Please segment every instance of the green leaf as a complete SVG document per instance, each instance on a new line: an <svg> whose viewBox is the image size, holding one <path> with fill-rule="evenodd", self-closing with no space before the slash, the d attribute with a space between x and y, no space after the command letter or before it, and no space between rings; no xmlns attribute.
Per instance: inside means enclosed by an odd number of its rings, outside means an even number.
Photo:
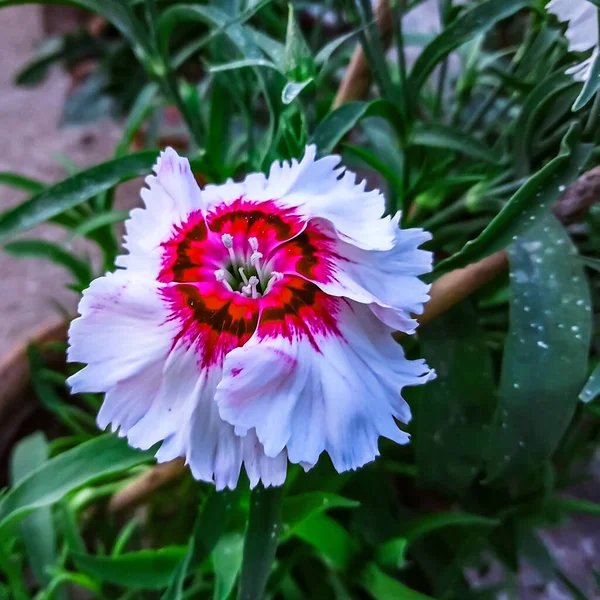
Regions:
<svg viewBox="0 0 600 600"><path fill-rule="evenodd" d="M501 162L501 158L494 150L487 147L483 143L463 132L457 129L441 124L421 124L416 129L411 140L412 145L444 149L455 151L480 161L498 164Z"/></svg>
<svg viewBox="0 0 600 600"><path fill-rule="evenodd" d="M433 599L407 587L399 581L387 575L377 567L374 563L370 563L365 568L361 574L360 578L363 586L375 600L433 600Z"/></svg>
<svg viewBox="0 0 600 600"><path fill-rule="evenodd" d="M600 504L585 500L580 500L575 498L563 497L558 497L549 500L544 503L544 510L548 510L554 513L557 512L584 514L600 517Z"/></svg>
<svg viewBox="0 0 600 600"><path fill-rule="evenodd" d="M230 596L240 571L242 563L244 539L242 535L238 533L231 533L222 537L216 547L213 553L213 561L215 576L215 581L214 600L227 600Z"/></svg>
<svg viewBox="0 0 600 600"><path fill-rule="evenodd" d="M448 54L477 35L484 33L493 27L497 22L510 16L528 4L528 0L486 0L465 11L431 42L424 48L415 63L407 82L408 89L414 98L418 97L421 88L435 68Z"/></svg>
<svg viewBox="0 0 600 600"><path fill-rule="evenodd" d="M598 364L593 371L579 395L579 399L584 403L588 403L594 400L600 393L600 364Z"/></svg>
<svg viewBox="0 0 600 600"><path fill-rule="evenodd" d="M434 324L420 329L424 357L437 374L437 378L426 386L414 389L411 397L416 399L415 430L415 450L419 475L424 484L448 494L461 496L467 493L469 488L481 466L481 448L487 440L489 425L493 417L495 406L495 388L492 359L472 306L467 302L463 302L437 319Z"/></svg>
<svg viewBox="0 0 600 600"><path fill-rule="evenodd" d="M284 500L282 516L284 532L285 537L293 534L296 527L305 520L328 510L338 508L356 508L361 504L354 500L348 499L333 493L317 491L288 497Z"/></svg>
<svg viewBox="0 0 600 600"><path fill-rule="evenodd" d="M209 69L211 73L215 73L239 69L249 67L264 67L279 71L278 67L274 63L267 59L261 58L253 58L249 59L241 59L222 64L215 65L211 65Z"/></svg>
<svg viewBox="0 0 600 600"><path fill-rule="evenodd" d="M282 91L281 98L283 104L290 104L302 91L306 87L314 80L312 77L304 81L299 82L293 81L288 81L284 87Z"/></svg>
<svg viewBox="0 0 600 600"><path fill-rule="evenodd" d="M509 249L511 273L511 293L510 326L503 357L499 402L485 457L488 468L487 481L505 480L510 475L526 476L544 462L555 449L571 420L587 373L588 351L591 333L590 295L583 266L568 235L552 215L548 215L526 233L519 235Z"/></svg>
<svg viewBox="0 0 600 600"><path fill-rule="evenodd" d="M293 534L314 547L332 568L342 571L346 570L359 551L359 546L347 530L336 521L322 514L318 514L310 518L304 520L295 527Z"/></svg>
<svg viewBox="0 0 600 600"><path fill-rule="evenodd" d="M303 81L315 75L315 68L313 58L310 50L294 18L294 9L291 3L288 6L288 18L285 51L283 65L286 76L290 79Z"/></svg>
<svg viewBox="0 0 600 600"><path fill-rule="evenodd" d="M518 176L524 176L530 173L530 165L532 161L531 148L533 142L535 125L539 125L540 118L546 114L548 103L566 88L577 85L572 79L561 72L547 77L536 86L527 97L515 125L515 131L519 133L515 137L515 147L513 153L513 166Z"/></svg>
<svg viewBox="0 0 600 600"><path fill-rule="evenodd" d="M500 521L485 516L466 513L454 512L439 512L432 514L426 515L417 518L409 522L406 527L401 529L400 534L409 543L420 537L437 530L450 526L473 527L479 526L492 527L499 525Z"/></svg>
<svg viewBox="0 0 600 600"><path fill-rule="evenodd" d="M252 491L250 503L250 511L244 544L242 569L238 596L238 600L262 600L266 586L273 564L279 540L281 529L282 500L284 492L282 487L265 488L260 484Z"/></svg>
<svg viewBox="0 0 600 600"><path fill-rule="evenodd" d="M94 215L84 220L78 225L71 230L71 239L76 239L74 238L85 236L103 227L125 221L130 215L130 211L124 210L115 210Z"/></svg>
<svg viewBox="0 0 600 600"><path fill-rule="evenodd" d="M56 533L54 527L52 512L50 507L41 507L20 522L19 531L25 547L25 552L30 564L37 583L42 587L47 586L52 578L47 569L56 563ZM17 485L31 473L44 464L48 459L48 444L43 432L37 432L19 441L14 447L11 458L11 482L13 486Z"/></svg>
<svg viewBox="0 0 600 600"><path fill-rule="evenodd" d="M78 205L124 181L131 179L149 172L157 157L157 151L145 151L109 161L92 167L47 188L27 201L0 214L0 242L4 241L13 236L45 222L65 211Z"/></svg>
<svg viewBox="0 0 600 600"><path fill-rule="evenodd" d="M402 569L405 565L405 554L408 544L408 539L399 536L398 538L394 538L382 544L377 550L376 556L378 564L379 564L385 568L394 569Z"/></svg>
<svg viewBox="0 0 600 600"><path fill-rule="evenodd" d="M0 172L0 185L3 185L32 193L40 193L46 186L46 184L28 177L16 173L6 172Z"/></svg>
<svg viewBox="0 0 600 600"><path fill-rule="evenodd" d="M562 142L559 155L528 180L509 201L501 211L475 240L469 242L457 253L437 265L433 273L436 277L481 259L509 245L513 237L524 233L534 225L535 221L542 217L571 183L577 178L590 156L592 147L585 144L577 144L578 132L577 128L571 128Z"/></svg>
<svg viewBox="0 0 600 600"><path fill-rule="evenodd" d="M400 116L395 106L386 100L380 99L369 102L350 102L343 104L324 118L319 124L310 138L309 143L314 143L322 154L329 154L348 132L352 129L364 118L370 116L377 116L385 118L399 129L403 127Z"/></svg>
<svg viewBox="0 0 600 600"><path fill-rule="evenodd" d="M36 258L47 259L67 269L75 278L77 282L87 286L93 277L91 267L88 262L78 258L57 244L52 243L44 240L28 239L26 240L20 240L9 243L4 246L4 250L15 257Z"/></svg>
<svg viewBox="0 0 600 600"><path fill-rule="evenodd" d="M115 149L114 157L119 158L127 155L134 138L143 123L149 116L154 108L154 100L158 94L159 88L157 84L153 83L149 83L142 89L137 97L135 102L130 110L126 120L121 138Z"/></svg>
<svg viewBox="0 0 600 600"><path fill-rule="evenodd" d="M595 58L589 73L589 76L584 85L572 108L574 112L578 111L585 107L599 90L600 88L600 53Z"/></svg>
<svg viewBox="0 0 600 600"><path fill-rule="evenodd" d="M182 560L170 581L168 588L161 600L182 600L182 589L189 569L199 565L212 553L221 536L226 529L232 514L239 502L241 491L241 484L233 491L226 490L221 492L212 491L200 510L189 541L186 556Z"/></svg>
<svg viewBox="0 0 600 600"><path fill-rule="evenodd" d="M119 474L137 465L154 459L151 452L143 452L129 447L124 440L114 435L106 434L86 442L51 459L20 482L4 495L0 501L0 530L23 518L38 508L52 505L70 492L106 476Z"/></svg>
<svg viewBox="0 0 600 600"><path fill-rule="evenodd" d="M352 38L362 30L371 25L365 24L364 26L341 36L331 41L321 48L321 49L314 58L316 65L325 65L333 53L348 40Z"/></svg>
<svg viewBox="0 0 600 600"><path fill-rule="evenodd" d="M174 571L185 556L185 548L177 546L169 546L156 550L144 550L113 556L96 556L72 552L71 555L77 567L85 573L103 581L131 589L160 589L167 586Z"/></svg>

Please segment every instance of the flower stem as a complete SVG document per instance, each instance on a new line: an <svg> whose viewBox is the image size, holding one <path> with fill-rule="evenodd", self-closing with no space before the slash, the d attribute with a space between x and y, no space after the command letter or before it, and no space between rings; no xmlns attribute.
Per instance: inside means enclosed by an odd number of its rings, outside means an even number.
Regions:
<svg viewBox="0 0 600 600"><path fill-rule="evenodd" d="M240 585L238 596L238 600L262 600L277 549L281 528L282 503L284 495L283 487L264 488L260 483L251 493L249 519L245 537Z"/></svg>

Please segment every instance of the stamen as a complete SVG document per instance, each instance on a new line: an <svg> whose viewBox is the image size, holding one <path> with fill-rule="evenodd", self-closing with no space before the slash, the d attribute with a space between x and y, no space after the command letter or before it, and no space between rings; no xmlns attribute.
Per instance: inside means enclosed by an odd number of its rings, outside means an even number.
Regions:
<svg viewBox="0 0 600 600"><path fill-rule="evenodd" d="M251 276L249 280L249 284L251 288L251 296L254 300L261 296L257 290L257 286L259 282L258 278L255 276Z"/></svg>
<svg viewBox="0 0 600 600"><path fill-rule="evenodd" d="M248 240L248 242L253 252L256 253L258 249L258 241L256 237L250 237Z"/></svg>
<svg viewBox="0 0 600 600"><path fill-rule="evenodd" d="M263 254L255 250L251 256L250 261L252 265L256 270L261 285L264 285L264 275L260 261L263 257Z"/></svg>
<svg viewBox="0 0 600 600"><path fill-rule="evenodd" d="M236 257L235 253L233 249L233 238L231 234L224 233L221 237L223 245L228 249L228 251L232 266L234 269L236 266Z"/></svg>
<svg viewBox="0 0 600 600"><path fill-rule="evenodd" d="M222 269L217 269L214 273L217 280L223 284L225 288L232 292L234 291L231 285L228 280L228 272Z"/></svg>
<svg viewBox="0 0 600 600"><path fill-rule="evenodd" d="M244 271L244 269L243 267L239 267L238 270L239 273L244 283L244 284L248 285L249 281Z"/></svg>
<svg viewBox="0 0 600 600"><path fill-rule="evenodd" d="M279 272L275 271L273 271L269 280L266 286L264 291L263 296L270 292L274 284L282 280L283 278L283 274Z"/></svg>

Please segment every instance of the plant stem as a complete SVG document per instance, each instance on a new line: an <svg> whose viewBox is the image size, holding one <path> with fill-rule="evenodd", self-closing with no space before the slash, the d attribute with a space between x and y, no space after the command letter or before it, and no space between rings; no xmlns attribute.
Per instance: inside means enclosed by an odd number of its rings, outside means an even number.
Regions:
<svg viewBox="0 0 600 600"><path fill-rule="evenodd" d="M446 57L441 65L433 114L436 118L440 118L443 114L443 98L447 74L448 68L448 57ZM443 32L448 23L452 6L452 0L438 0L438 9L440 24Z"/></svg>

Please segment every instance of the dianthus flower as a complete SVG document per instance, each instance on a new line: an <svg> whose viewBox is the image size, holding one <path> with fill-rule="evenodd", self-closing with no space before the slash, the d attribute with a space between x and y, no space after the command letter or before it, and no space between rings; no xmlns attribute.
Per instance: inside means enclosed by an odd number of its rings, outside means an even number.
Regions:
<svg viewBox="0 0 600 600"><path fill-rule="evenodd" d="M377 456L380 435L402 444L409 440L396 421L409 422L410 410L400 393L405 386L425 383L433 375L423 360L407 360L391 332L414 333L417 323L412 315L421 313L430 288L417 277L431 270L431 254L417 247L431 237L421 229L399 229L397 217L382 217L385 203L380 191L365 191L365 183L356 184L355 175L340 168L337 155L315 159L315 147L309 146L301 162L273 163L268 177L260 173L249 174L244 181L198 187L187 161L169 148L161 154L142 194L146 208L135 208L126 224L125 246L129 253L117 259L118 270L95 280L84 294L69 333L69 361L88 364L68 380L74 392L107 392L97 420L100 429L112 425L132 446L147 449L160 442L159 462L184 456L195 478L215 483L218 489L235 487L243 463L252 484L281 485L285 479L288 459L309 469L326 451L339 472L360 467Z"/></svg>

